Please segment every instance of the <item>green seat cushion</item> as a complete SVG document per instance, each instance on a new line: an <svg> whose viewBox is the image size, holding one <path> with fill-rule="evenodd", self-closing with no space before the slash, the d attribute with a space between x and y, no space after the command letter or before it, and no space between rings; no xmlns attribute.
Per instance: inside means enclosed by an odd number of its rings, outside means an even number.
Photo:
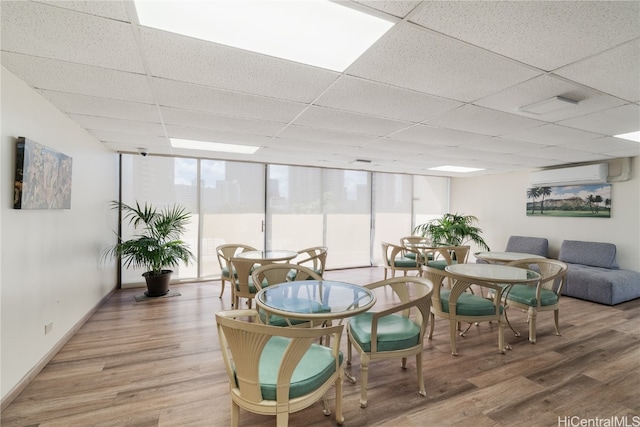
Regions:
<svg viewBox="0 0 640 427"><path fill-rule="evenodd" d="M296 313L316 313L331 312L331 307L321 304L318 302L303 298L291 297L284 297L277 302L272 300L272 304L279 307L280 309ZM276 315L270 314L268 317L268 324L274 326L288 326L286 318ZM267 318L266 313L262 310L260 310L260 317L263 323L267 323ZM290 319L291 324L298 324L307 322L306 320Z"/></svg>
<svg viewBox="0 0 640 427"><path fill-rule="evenodd" d="M287 280L290 281L294 281L296 280L297 272L299 270L291 269L287 275ZM322 271L318 269L312 269L315 273L321 276L322 276ZM310 277L306 279L309 280L314 280L314 279Z"/></svg>
<svg viewBox="0 0 640 427"><path fill-rule="evenodd" d="M400 315L394 314L378 318L377 341L377 351L393 351L412 347L418 344L420 340L420 327L410 319ZM371 326L373 313L366 312L359 315L352 317L348 320L352 338L356 341L365 352L371 352Z"/></svg>
<svg viewBox="0 0 640 427"><path fill-rule="evenodd" d="M440 259L441 260L428 261L427 265L430 267L435 268L443 271L448 264L446 260ZM453 260L451 264L457 264L457 261Z"/></svg>
<svg viewBox="0 0 640 427"><path fill-rule="evenodd" d="M329 377L335 373L336 369L335 359L331 353L331 349L317 344L312 344L297 366L292 375L289 393L290 398L300 397L313 391L327 381ZM284 337L273 336L269 341L264 349L259 362L259 376L263 400L276 400L277 378L280 362L290 340ZM339 353L339 364L342 364L343 354Z"/></svg>
<svg viewBox="0 0 640 427"><path fill-rule="evenodd" d="M417 253L413 252L408 252L403 256L406 258L414 259L415 261ZM430 253L426 255L428 260L432 260L433 258L433 254Z"/></svg>
<svg viewBox="0 0 640 427"><path fill-rule="evenodd" d="M410 268L417 267L417 263L415 259L413 259L405 257L396 257L394 261L394 263L395 267L406 268Z"/></svg>
<svg viewBox="0 0 640 427"><path fill-rule="evenodd" d="M464 292L458 298L456 306L456 314L464 316L486 316L495 314L495 307L491 300L469 293ZM441 293L441 298L442 310L447 313L449 313L449 298L450 290L443 290ZM500 313L503 313L503 307L501 304L500 309Z"/></svg>
<svg viewBox="0 0 640 427"><path fill-rule="evenodd" d="M508 300L531 306L537 306L536 295L536 287L519 284L513 285L508 295ZM555 292L546 289L542 289L540 295L541 302L540 305L542 306L555 305L558 301L558 297Z"/></svg>
<svg viewBox="0 0 640 427"><path fill-rule="evenodd" d="M223 267L221 273L221 277L228 279L230 279L231 276L230 276L228 267Z"/></svg>
<svg viewBox="0 0 640 427"><path fill-rule="evenodd" d="M253 281L251 277L249 277L249 284L248 282L250 292L252 293L256 293L257 291L257 290ZM237 286L236 285L236 289L239 290L239 287Z"/></svg>

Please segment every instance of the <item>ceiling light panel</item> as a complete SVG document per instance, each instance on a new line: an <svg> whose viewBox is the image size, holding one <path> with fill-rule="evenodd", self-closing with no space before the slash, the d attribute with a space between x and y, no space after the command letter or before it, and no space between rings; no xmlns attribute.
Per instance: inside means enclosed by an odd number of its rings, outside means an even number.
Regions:
<svg viewBox="0 0 640 427"><path fill-rule="evenodd" d="M174 148L181 148L186 149L210 151L230 153L251 154L255 153L260 147L254 146L219 143L204 141L191 140L170 138L171 144Z"/></svg>
<svg viewBox="0 0 640 427"><path fill-rule="evenodd" d="M135 2L140 24L146 26L289 60L342 72L392 27L394 23L333 2L323 0L305 1L267 1L236 0L232 1L191 1L187 2L171 1L160 2L142 1Z"/></svg>
<svg viewBox="0 0 640 427"><path fill-rule="evenodd" d="M519 111L533 114L538 115L542 115L546 114L567 108L577 106L578 102L559 96L554 97L519 108Z"/></svg>

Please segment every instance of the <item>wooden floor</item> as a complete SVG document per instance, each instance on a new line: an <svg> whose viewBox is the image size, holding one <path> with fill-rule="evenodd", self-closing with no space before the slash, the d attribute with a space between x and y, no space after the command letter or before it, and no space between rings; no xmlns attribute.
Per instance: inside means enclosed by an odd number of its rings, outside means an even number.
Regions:
<svg viewBox="0 0 640 427"><path fill-rule="evenodd" d="M424 349L426 398L418 394L414 359L410 359L405 370L400 369L400 361L381 361L370 365L369 408L361 409L358 404L359 384L344 383L344 413L346 426L570 426L569 422L559 423L559 419L588 420L627 416L628 425L640 416L640 299L612 307L565 297L561 301L561 337L555 336L551 313L539 317L537 345L528 344L526 314L511 309L510 320L524 335L516 338L508 329L505 334L514 349L503 355L498 352L495 324L474 325L466 337L458 337L458 357L450 355L447 321L436 319L434 339L427 342ZM230 400L215 328L214 312L230 308L228 289L223 298L219 299L220 282L175 285L181 296L141 302L133 300L143 289L117 291L64 347L46 367L1 415L1 426L227 426L230 422ZM362 284L382 279L383 271L379 267L326 272L326 278ZM289 417L291 426L334 426L335 418L323 416L321 402ZM241 411L241 426L274 426L276 419ZM354 358L353 373L359 378L359 358Z"/></svg>

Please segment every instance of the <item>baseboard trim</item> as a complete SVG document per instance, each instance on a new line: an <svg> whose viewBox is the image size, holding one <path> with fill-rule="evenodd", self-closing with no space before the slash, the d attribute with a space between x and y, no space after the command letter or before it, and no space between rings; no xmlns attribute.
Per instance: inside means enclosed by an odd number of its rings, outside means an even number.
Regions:
<svg viewBox="0 0 640 427"><path fill-rule="evenodd" d="M54 357L61 349L102 305L107 301L116 290L115 288L99 300L97 304L78 321L56 344L22 379L0 400L0 410L3 411L11 404L28 385Z"/></svg>

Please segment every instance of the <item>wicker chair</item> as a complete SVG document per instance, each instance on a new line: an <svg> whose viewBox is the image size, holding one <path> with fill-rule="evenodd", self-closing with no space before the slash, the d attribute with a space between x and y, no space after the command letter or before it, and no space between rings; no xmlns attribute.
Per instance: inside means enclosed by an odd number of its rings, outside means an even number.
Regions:
<svg viewBox="0 0 640 427"><path fill-rule="evenodd" d="M221 271L221 291L219 297L221 298L224 292L226 280L232 283L230 261L231 258L242 252L256 250L256 249L248 245L238 244L223 244L216 247L216 252ZM235 300L232 292L232 305Z"/></svg>
<svg viewBox="0 0 640 427"><path fill-rule="evenodd" d="M307 408L324 397L324 414L330 415L327 405L326 394L329 389L335 386L335 420L340 425L344 422L342 410L342 386L344 375L342 364L342 355L339 348L343 325L320 328L283 328L239 320L238 317L253 319L259 314L254 310L231 310L216 312L216 318L220 345L230 385L231 405L231 427L239 426L240 408L262 415L275 415L277 426L287 426L289 414ZM313 343L316 340L327 334L332 334L333 344L330 348Z"/></svg>
<svg viewBox="0 0 640 427"><path fill-rule="evenodd" d="M384 279L387 279L387 274L389 270L391 273L391 278L395 277L397 271L402 271L405 277L409 271L415 271L419 276L421 269L422 261L422 257L417 250L408 249L400 246L385 242L381 242L384 267ZM414 254L413 259L405 256L410 253Z"/></svg>

